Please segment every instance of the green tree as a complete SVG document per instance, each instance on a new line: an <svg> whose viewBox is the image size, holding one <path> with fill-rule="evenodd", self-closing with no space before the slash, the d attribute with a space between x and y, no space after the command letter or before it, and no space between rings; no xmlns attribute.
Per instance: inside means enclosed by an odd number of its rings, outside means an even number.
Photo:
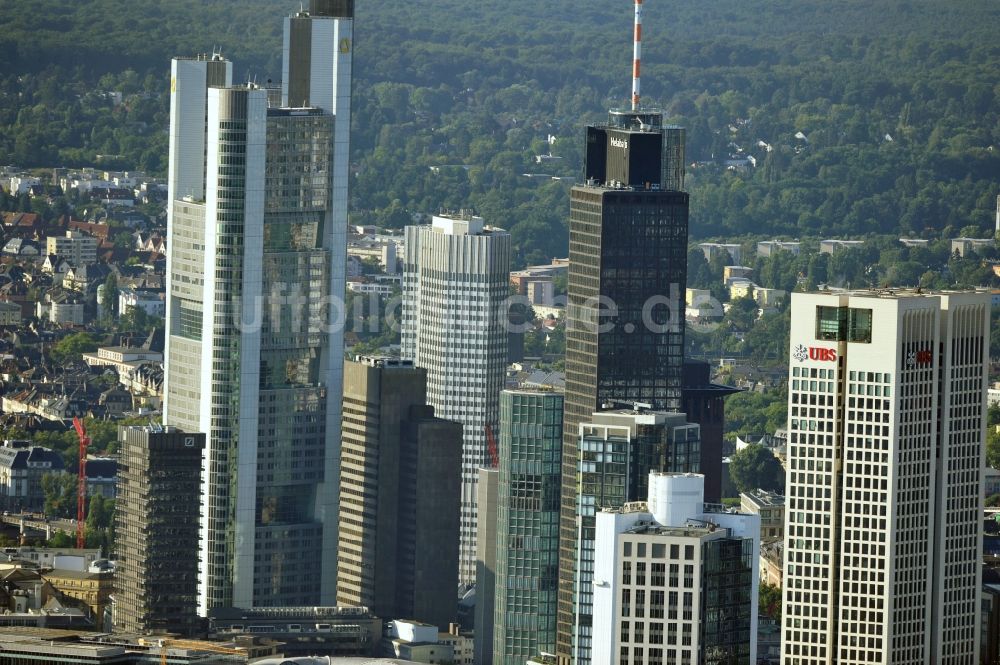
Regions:
<svg viewBox="0 0 1000 665"><path fill-rule="evenodd" d="M758 305L755 299L751 296L747 296L731 301L729 311L725 314L724 323L728 324L732 329L745 332L750 330L753 326L757 315Z"/></svg>
<svg viewBox="0 0 1000 665"><path fill-rule="evenodd" d="M994 359L1000 359L1000 308L993 308L992 312L991 321L990 346L990 357Z"/></svg>
<svg viewBox="0 0 1000 665"><path fill-rule="evenodd" d="M779 428L785 427L787 410L787 392L783 390L773 390L762 393L751 391L741 392L728 397L726 401L726 418L728 431L737 435L742 435L772 433Z"/></svg>
<svg viewBox="0 0 1000 665"><path fill-rule="evenodd" d="M990 427L1000 425L1000 403L995 403L990 405L987 412L987 420Z"/></svg>
<svg viewBox="0 0 1000 665"><path fill-rule="evenodd" d="M707 289L712 286L713 275L711 267L705 258L704 252L699 248L696 247L689 250L687 262L687 288L696 288Z"/></svg>
<svg viewBox="0 0 1000 665"><path fill-rule="evenodd" d="M107 276L104 283L103 294L104 311L108 317L114 317L118 312L119 289L117 275L115 272L110 272Z"/></svg>
<svg viewBox="0 0 1000 665"><path fill-rule="evenodd" d="M745 352L755 361L759 363L767 359L781 359L787 356L790 320L790 308L786 307L785 311L771 312L764 315L754 324L745 337Z"/></svg>
<svg viewBox="0 0 1000 665"><path fill-rule="evenodd" d="M67 336L56 343L51 349L50 354L52 361L58 365L64 365L68 363L80 360L82 354L95 351L98 347L98 343L97 339L93 334L86 332L79 332Z"/></svg>
<svg viewBox="0 0 1000 665"><path fill-rule="evenodd" d="M114 527L115 501L99 495L89 497L89 504L84 533L87 547L99 547L105 552L112 552L114 539Z"/></svg>
<svg viewBox="0 0 1000 665"><path fill-rule="evenodd" d="M61 531L55 531L47 543L47 547L58 548L65 548L74 547L76 542L74 537Z"/></svg>
<svg viewBox="0 0 1000 665"><path fill-rule="evenodd" d="M730 475L736 487L741 493L756 489L783 492L785 484L785 475L780 463L770 450L761 445L754 444L736 452L732 457L730 463Z"/></svg>
<svg viewBox="0 0 1000 665"><path fill-rule="evenodd" d="M159 317L148 314L143 308L134 306L128 307L126 312L118 317L116 326L118 330L131 332L148 333L154 329L163 327L163 319Z"/></svg>
<svg viewBox="0 0 1000 665"><path fill-rule="evenodd" d="M762 582L759 586L759 612L776 622L780 625L782 609L782 589L778 586Z"/></svg>
<svg viewBox="0 0 1000 665"><path fill-rule="evenodd" d="M68 518L75 516L77 491L77 478L73 475L68 473L52 472L42 476L41 484L45 499L43 511L47 517Z"/></svg>
<svg viewBox="0 0 1000 665"><path fill-rule="evenodd" d="M814 289L821 284L826 284L828 280L828 275L829 255L824 253L818 253L811 256L809 259L807 271L807 284L810 289Z"/></svg>
<svg viewBox="0 0 1000 665"><path fill-rule="evenodd" d="M526 333L524 337L524 356L527 358L540 358L545 352L545 342L544 333L538 330L531 330Z"/></svg>
<svg viewBox="0 0 1000 665"><path fill-rule="evenodd" d="M557 326L547 334L547 338L545 346L545 351L547 355L556 356L561 356L565 354L565 331L563 326Z"/></svg>
<svg viewBox="0 0 1000 665"><path fill-rule="evenodd" d="M997 426L993 425L987 430L986 449L986 461L987 465L995 469L1000 469L1000 432L997 431Z"/></svg>

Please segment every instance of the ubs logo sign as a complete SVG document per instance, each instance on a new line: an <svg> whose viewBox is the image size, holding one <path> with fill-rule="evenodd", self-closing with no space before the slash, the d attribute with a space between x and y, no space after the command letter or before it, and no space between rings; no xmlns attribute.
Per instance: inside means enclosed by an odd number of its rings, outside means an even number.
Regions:
<svg viewBox="0 0 1000 665"><path fill-rule="evenodd" d="M629 146L628 141L618 138L612 137L610 141L611 145L615 147L621 148L627 150Z"/></svg>
<svg viewBox="0 0 1000 665"><path fill-rule="evenodd" d="M933 356L931 350L924 350L920 351L912 351L907 354L907 363L909 366L922 365L928 365L933 363Z"/></svg>
<svg viewBox="0 0 1000 665"><path fill-rule="evenodd" d="M792 357L799 362L804 362L808 360L824 362L837 362L837 350L818 347L806 347L800 344L793 351Z"/></svg>

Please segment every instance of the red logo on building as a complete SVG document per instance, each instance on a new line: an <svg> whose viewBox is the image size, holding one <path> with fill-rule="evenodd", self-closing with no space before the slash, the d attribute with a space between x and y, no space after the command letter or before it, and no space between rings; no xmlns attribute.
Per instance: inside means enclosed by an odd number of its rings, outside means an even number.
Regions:
<svg viewBox="0 0 1000 665"><path fill-rule="evenodd" d="M911 351L906 358L909 365L928 365L933 363L933 355L931 350L924 350L920 351Z"/></svg>
<svg viewBox="0 0 1000 665"><path fill-rule="evenodd" d="M796 346L792 353L792 357L799 362L805 362L806 360L835 362L837 359L837 350L817 347L806 347L800 344Z"/></svg>
<svg viewBox="0 0 1000 665"><path fill-rule="evenodd" d="M809 349L809 359L816 361L836 362L837 358L837 351L834 349L811 347Z"/></svg>

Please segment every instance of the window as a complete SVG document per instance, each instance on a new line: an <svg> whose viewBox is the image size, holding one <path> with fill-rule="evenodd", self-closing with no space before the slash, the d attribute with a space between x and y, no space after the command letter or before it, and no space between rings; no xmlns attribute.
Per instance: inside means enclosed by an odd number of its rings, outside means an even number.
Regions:
<svg viewBox="0 0 1000 665"><path fill-rule="evenodd" d="M870 343L872 330L872 309L818 306L816 320L816 339L823 341L846 341L858 343Z"/></svg>
<svg viewBox="0 0 1000 665"><path fill-rule="evenodd" d="M848 323L848 341L858 343L870 343L872 330L872 310L868 309L862 309L852 308L849 310Z"/></svg>
<svg viewBox="0 0 1000 665"><path fill-rule="evenodd" d="M843 339L847 321L847 308L837 307L818 306L816 318L816 339L827 341L837 341Z"/></svg>

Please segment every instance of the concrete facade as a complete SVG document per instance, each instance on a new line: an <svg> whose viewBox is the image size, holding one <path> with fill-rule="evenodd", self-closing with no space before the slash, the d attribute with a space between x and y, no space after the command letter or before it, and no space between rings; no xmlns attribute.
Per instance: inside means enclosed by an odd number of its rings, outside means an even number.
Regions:
<svg viewBox="0 0 1000 665"><path fill-rule="evenodd" d="M784 565L785 599L782 664L815 665L830 663L978 664L982 533L982 477L990 319L989 293L927 291L883 290L793 294L789 357L789 407Z"/></svg>
<svg viewBox="0 0 1000 665"><path fill-rule="evenodd" d="M574 566L574 639L578 661L590 662L595 628L599 628L593 613L596 514L603 508L618 508L646 497L650 471L698 472L700 464L700 427L687 421L686 414L636 409L599 412L593 414L590 421L579 426L579 461L575 476L579 489L576 504L577 559Z"/></svg>
<svg viewBox="0 0 1000 665"><path fill-rule="evenodd" d="M361 357L345 364L344 417L340 513L338 604L344 606L365 606L381 617L411 617L446 629L455 619L457 610L459 493L462 425L434 417L434 409L426 406L426 371L407 361Z"/></svg>
<svg viewBox="0 0 1000 665"><path fill-rule="evenodd" d="M647 665L651 663L687 663L757 665L757 645L759 516L725 511L704 504L703 477L697 474L674 474L650 473L648 501L599 512L596 521L597 532L593 584L594 606L593 664L598 665Z"/></svg>
<svg viewBox="0 0 1000 665"><path fill-rule="evenodd" d="M497 534L499 470L494 469L480 468L477 489L477 502L480 510L477 534L477 567L475 615L475 662L479 665L492 665L494 653L494 634L495 626L497 550L498 546Z"/></svg>
<svg viewBox="0 0 1000 665"><path fill-rule="evenodd" d="M65 236L49 236L46 241L46 254L54 255L69 262L73 266L77 267L97 263L97 251L99 244L98 238L86 235L78 231L66 231Z"/></svg>
<svg viewBox="0 0 1000 665"><path fill-rule="evenodd" d="M478 469L488 463L486 428L498 429L500 393L504 386L508 354L508 326L504 325L504 304L509 295L511 236L504 230L487 227L481 217L461 216L435 216L431 225L407 226L405 239L406 257L403 282L402 357L427 370L427 401L441 417L460 422L464 428L459 579L464 584L475 583L477 514L476 493Z"/></svg>

